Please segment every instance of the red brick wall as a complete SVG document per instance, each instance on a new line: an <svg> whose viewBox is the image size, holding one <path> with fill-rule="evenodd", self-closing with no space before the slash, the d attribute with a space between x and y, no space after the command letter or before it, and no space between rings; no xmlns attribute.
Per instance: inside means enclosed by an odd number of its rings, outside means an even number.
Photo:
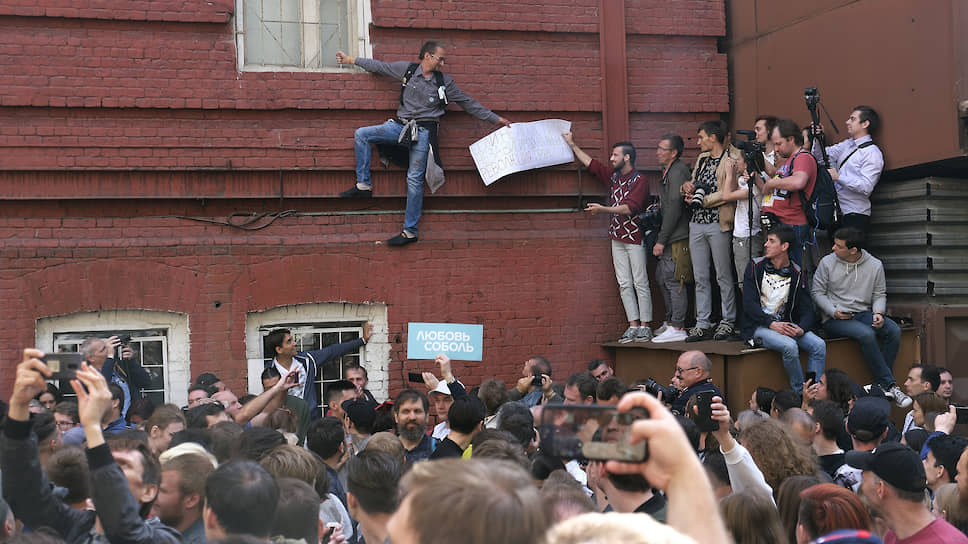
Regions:
<svg viewBox="0 0 968 544"><path fill-rule="evenodd" d="M239 388L243 388L246 312L305 302L386 302L392 351L390 377L403 383L402 365L406 352L406 323L414 321L482 323L485 329L484 363L454 363L466 383L477 385L485 376L515 379L524 359L536 352L548 356L562 376L603 354L597 344L622 333L624 318L610 266L609 246L603 235L605 220L576 212L511 214L428 214L421 224L427 233L418 244L397 251L379 243L403 221L400 214L387 215L283 218L265 230L250 232L171 218L165 216L224 214L235 208L224 205L214 207L111 203L133 216L97 218L97 203L62 206L54 203L30 205L31 217L10 203L2 205L0 291L6 294L1 331L4 358L15 362L20 347L33 342L35 318L102 309L149 309L186 313L190 318L192 375L214 369ZM0 386L7 391L13 378L10 372L0 375ZM273 203L249 201L243 205L263 209Z"/></svg>
<svg viewBox="0 0 968 544"><path fill-rule="evenodd" d="M0 194L0 296L0 344L8 361L16 361L20 347L33 342L36 318L99 309L149 309L185 312L190 318L192 374L215 369L241 389L245 372L244 325L246 312L295 303L337 301L387 303L393 347L391 369L394 390L401 386L407 321L483 322L486 336L484 364L457 364L457 369L471 386L487 375L514 380L524 359L537 352L551 358L561 378L604 353L597 345L621 334L625 320L612 271L604 220L577 213L427 213L421 223L421 242L398 252L376 243L400 229L405 189L401 170L374 171L378 197L366 207L391 214L286 218L254 234L178 219L178 215L221 217L236 211L296 210L339 212L359 209L361 204L331 198L352 181L352 131L392 116L398 99L396 82L362 73L238 72L232 1L9 0L0 5ZM556 117L572 120L577 141L595 156L610 144L602 136L599 0L504 2L372 0L371 42L377 59L412 59L423 41L434 38L448 44L447 70L467 93L514 122ZM626 0L631 140L640 146L639 166L655 174L655 139L667 131L687 137L687 157L695 156L694 134L699 122L729 111L725 55L717 54L716 37L726 33L722 1ZM440 136L449 183L424 203L428 211L577 208L582 196L601 194L600 185L572 165L512 176L485 189L466 148L494 128L455 109L443 122ZM9 392L12 373L0 373L0 395Z"/></svg>

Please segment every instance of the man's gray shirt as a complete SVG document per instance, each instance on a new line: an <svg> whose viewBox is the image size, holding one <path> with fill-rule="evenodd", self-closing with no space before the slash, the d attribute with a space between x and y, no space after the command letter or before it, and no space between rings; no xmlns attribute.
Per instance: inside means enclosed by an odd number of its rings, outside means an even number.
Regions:
<svg viewBox="0 0 968 544"><path fill-rule="evenodd" d="M417 119L439 118L444 115L446 104L440 99L434 75L429 78L423 76L421 68L418 66L404 93L402 103L397 111L397 117L408 120ZM447 101L458 105L468 113L480 119L494 123L498 122L499 116L462 92L450 76L443 73L443 79ZM367 71L387 76L401 82L410 64L408 61L386 62L364 58L356 58L355 64Z"/></svg>

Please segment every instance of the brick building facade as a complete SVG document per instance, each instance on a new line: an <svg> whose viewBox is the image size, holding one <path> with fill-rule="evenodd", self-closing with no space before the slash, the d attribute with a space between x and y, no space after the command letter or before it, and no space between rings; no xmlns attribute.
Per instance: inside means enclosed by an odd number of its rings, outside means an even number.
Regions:
<svg viewBox="0 0 968 544"><path fill-rule="evenodd" d="M381 243L403 223L404 172L374 169L375 198L364 203L335 199L353 180L352 134L356 127L383 121L395 111L398 86L389 80L349 69L253 69L240 63L238 18L246 0L175 1L13 0L0 5L0 210L0 339L9 369L23 346L67 347L86 331L135 331L143 352L165 350L157 372L159 398L183 403L188 380L207 370L217 372L235 391L246 390L251 373L261 368L260 330L279 324L304 326L323 334L350 334L366 319L376 322L378 332L363 356L374 391L389 395L405 386L406 370L428 369L429 362L406 361L406 323L416 321L484 324L484 362L455 364L457 373L472 387L490 375L513 382L528 355L547 355L560 379L606 353L598 345L619 335L625 326L605 234L606 219L581 214L580 203L603 192L594 180L571 165L514 175L485 189L466 147L494 128L455 109L441 124L442 151L449 182L425 201L420 243L397 251ZM639 167L656 177L655 143L667 131L687 136L687 159L696 156L694 134L699 122L728 111L726 59L717 49L717 38L726 32L723 1L607 0L608 8L625 14L623 48L601 30L609 23L600 0L493 2L374 0L356 16L365 18L358 48L384 60L411 59L427 38L448 44L447 69L464 91L512 122L561 117L572 121L577 142L597 157L624 131L640 149ZM255 221L266 228L247 230L218 223L247 219L234 214L274 214ZM0 374L0 394L9 394L13 375Z"/></svg>

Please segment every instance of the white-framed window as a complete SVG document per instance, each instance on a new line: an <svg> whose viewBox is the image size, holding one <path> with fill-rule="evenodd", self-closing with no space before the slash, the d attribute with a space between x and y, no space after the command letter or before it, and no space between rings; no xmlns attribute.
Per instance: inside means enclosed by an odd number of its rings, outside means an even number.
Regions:
<svg viewBox="0 0 968 544"><path fill-rule="evenodd" d="M368 30L371 18L369 0L236 0L235 25L239 71L336 71L341 69L335 59L336 52L341 50L352 56L371 57Z"/></svg>
<svg viewBox="0 0 968 544"><path fill-rule="evenodd" d="M264 353L263 364L273 361L274 355L265 344L265 339L271 330L278 328L290 329L299 351L319 350L331 345L353 340L362 336L362 323L310 323L294 324L282 323L280 324L265 325L259 328L263 338ZM324 415L328 406L325 402L327 385L345 378L345 370L348 366L361 365L361 361L365 359L365 344L357 351L348 353L336 359L320 362L319 372L314 381L316 396L320 403L320 413Z"/></svg>
<svg viewBox="0 0 968 544"><path fill-rule="evenodd" d="M55 332L53 338L54 352L78 352L85 339L92 337L105 338L115 335L125 340L134 353L131 358L140 364L150 376L150 386L141 390L144 397L150 398L156 407L168 402L168 382L166 369L168 365L167 328L153 329ZM122 347L118 347L112 355L115 359L120 359ZM65 392L65 396L73 396L73 392Z"/></svg>
<svg viewBox="0 0 968 544"><path fill-rule="evenodd" d="M165 403L187 404L187 390L190 379L188 315L172 312L141 310L108 310L97 312L87 312L37 319L36 344L39 349L49 352L77 352L85 339L91 337L106 338L112 336L129 337L134 359L143 366L151 378L149 386L141 391L158 406ZM120 357L120 350L113 356Z"/></svg>
<svg viewBox="0 0 968 544"><path fill-rule="evenodd" d="M249 392L255 394L262 393L261 374L265 366L275 356L265 347L265 338L271 330L278 328L290 329L299 351L308 351L359 338L362 334L363 324L369 321L374 327L374 332L368 343L357 351L349 353L338 359L320 364L319 375L314 377L321 413L325 413L325 388L327 384L344 378L346 366L357 364L366 369L369 381L368 388L377 399L387 398L388 390L388 369L390 347L386 333L387 321L385 304L309 303L275 308L261 312L252 312L247 315L246 334L247 356L249 364Z"/></svg>

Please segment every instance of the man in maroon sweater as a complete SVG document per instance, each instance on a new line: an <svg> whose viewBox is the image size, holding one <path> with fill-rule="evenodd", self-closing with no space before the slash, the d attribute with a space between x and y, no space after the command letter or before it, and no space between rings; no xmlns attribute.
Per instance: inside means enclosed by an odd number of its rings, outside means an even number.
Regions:
<svg viewBox="0 0 968 544"><path fill-rule="evenodd" d="M609 206L589 202L585 210L593 214L604 213L612 214L608 231L611 242L613 262L622 300L630 326L618 341L622 343L650 341L654 335L648 324L652 319L652 305L646 265L646 251L642 244L644 235L634 217L644 209L649 195L647 179L634 168L636 150L630 142L620 142L613 145L610 160L610 168L587 154L575 144L571 133L564 133L563 137L579 161L589 169L609 190Z"/></svg>

